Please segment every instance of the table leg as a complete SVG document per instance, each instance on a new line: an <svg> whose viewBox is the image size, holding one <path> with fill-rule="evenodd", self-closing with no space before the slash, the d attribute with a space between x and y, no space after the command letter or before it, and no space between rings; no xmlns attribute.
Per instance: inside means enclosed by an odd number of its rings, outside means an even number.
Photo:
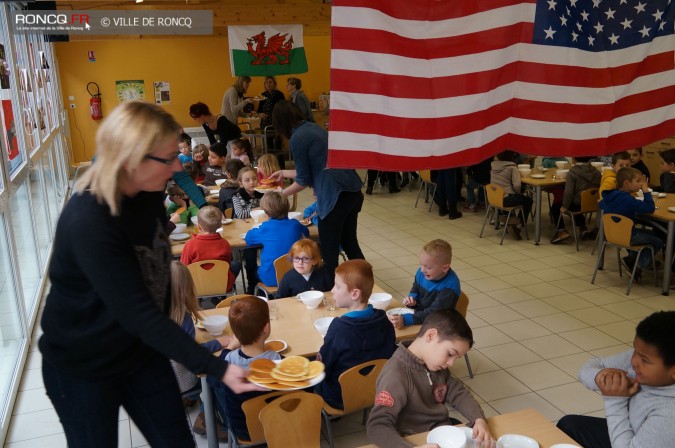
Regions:
<svg viewBox="0 0 675 448"><path fill-rule="evenodd" d="M540 241L541 227L541 212L542 194L542 190L541 186L537 185L535 187L535 199L536 203L535 216L535 245L539 245Z"/></svg>
<svg viewBox="0 0 675 448"><path fill-rule="evenodd" d="M207 380L205 375L201 377L202 393L202 398L204 406L205 422L207 441L208 448L218 448L219 446L216 417L215 416L215 409L213 392L207 382Z"/></svg>
<svg viewBox="0 0 675 448"><path fill-rule="evenodd" d="M675 221L668 221L667 233L667 237L664 261L664 266L662 290L662 295L668 296L670 290L671 268L671 262L673 255L673 246L675 234Z"/></svg>

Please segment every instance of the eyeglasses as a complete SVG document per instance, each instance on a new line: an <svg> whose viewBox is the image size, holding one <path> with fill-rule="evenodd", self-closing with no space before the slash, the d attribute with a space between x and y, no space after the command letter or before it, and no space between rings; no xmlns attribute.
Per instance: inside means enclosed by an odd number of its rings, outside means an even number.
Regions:
<svg viewBox="0 0 675 448"><path fill-rule="evenodd" d="M173 165L174 161L178 158L178 153L175 154L175 155L170 158L163 158L155 156L149 155L149 154L144 156L144 159L147 159L155 161L166 165L169 166Z"/></svg>
<svg viewBox="0 0 675 448"><path fill-rule="evenodd" d="M313 260L313 258L305 257L291 257L291 261L295 263L302 263L304 264L308 263Z"/></svg>

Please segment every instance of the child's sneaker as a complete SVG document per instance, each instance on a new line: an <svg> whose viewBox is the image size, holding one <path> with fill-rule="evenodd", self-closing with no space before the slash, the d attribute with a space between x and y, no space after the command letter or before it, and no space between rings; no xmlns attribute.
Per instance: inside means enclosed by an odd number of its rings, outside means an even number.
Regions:
<svg viewBox="0 0 675 448"><path fill-rule="evenodd" d="M462 209L462 211L471 212L478 212L479 210L478 206L474 204L466 204Z"/></svg>
<svg viewBox="0 0 675 448"><path fill-rule="evenodd" d="M558 230L554 236L551 241L552 244L557 244L569 238L570 238L570 234L565 230Z"/></svg>

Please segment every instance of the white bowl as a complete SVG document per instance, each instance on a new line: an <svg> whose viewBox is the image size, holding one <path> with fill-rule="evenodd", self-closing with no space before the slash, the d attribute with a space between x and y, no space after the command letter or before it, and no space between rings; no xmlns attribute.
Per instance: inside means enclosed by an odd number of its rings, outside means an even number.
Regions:
<svg viewBox="0 0 675 448"><path fill-rule="evenodd" d="M599 161L597 162L590 162L592 166L597 167L595 168L599 169L605 165L604 162L599 162Z"/></svg>
<svg viewBox="0 0 675 448"><path fill-rule="evenodd" d="M392 295L387 293L381 292L383 293L372 293L370 297L368 302L373 305L374 308L382 310L386 310L390 304L392 300Z"/></svg>
<svg viewBox="0 0 675 448"><path fill-rule="evenodd" d="M306 291L302 293L298 294L298 298L303 302L308 309L316 309L321 304L324 297L324 293L320 291L316 291L312 290L313 291Z"/></svg>
<svg viewBox="0 0 675 448"><path fill-rule="evenodd" d="M521 175L521 177L527 177L530 175L531 171L531 169L529 168L526 169L520 168L519 171Z"/></svg>
<svg viewBox="0 0 675 448"><path fill-rule="evenodd" d="M412 309L405 307L398 307L400 308L395 308L388 310L387 310L386 314L391 317L391 316L407 314L414 314L414 312Z"/></svg>
<svg viewBox="0 0 675 448"><path fill-rule="evenodd" d="M289 219L293 219L300 220L302 216L302 213L300 212L295 211L293 212L288 212L288 217Z"/></svg>
<svg viewBox="0 0 675 448"><path fill-rule="evenodd" d="M531 168L530 164L518 164L517 167L519 169L529 169Z"/></svg>
<svg viewBox="0 0 675 448"><path fill-rule="evenodd" d="M555 164L558 169L565 169L568 163L567 161L555 161Z"/></svg>
<svg viewBox="0 0 675 448"><path fill-rule="evenodd" d="M464 431L458 427L450 426L439 426L430 431L427 436L427 443L431 444L433 443L437 444L440 448L465 448L466 444L466 437Z"/></svg>
<svg viewBox="0 0 675 448"><path fill-rule="evenodd" d="M556 174L557 178L562 179L566 179L567 175L569 172L569 170L567 169L558 169L557 171L556 169Z"/></svg>
<svg viewBox="0 0 675 448"><path fill-rule="evenodd" d="M497 448L539 448L539 444L533 439L529 437L521 435L515 434L505 434L500 437L497 441Z"/></svg>
<svg viewBox="0 0 675 448"><path fill-rule="evenodd" d="M221 184L222 184L228 180L229 179L218 179L214 181L217 186L221 186Z"/></svg>
<svg viewBox="0 0 675 448"><path fill-rule="evenodd" d="M197 226L198 222L198 217L196 216L192 216L190 219L194 226Z"/></svg>
<svg viewBox="0 0 675 448"><path fill-rule="evenodd" d="M229 321L228 317L221 315L211 315L204 318L203 323L204 327L210 335L214 336L218 336L222 334Z"/></svg>
<svg viewBox="0 0 675 448"><path fill-rule="evenodd" d="M320 332L322 336L325 336L334 317L323 317L318 319L314 322L314 326L316 330Z"/></svg>
<svg viewBox="0 0 675 448"><path fill-rule="evenodd" d="M175 230L172 231L172 234L175 234L184 233L187 227L187 224L179 223L176 224L176 226Z"/></svg>
<svg viewBox="0 0 675 448"><path fill-rule="evenodd" d="M255 220L260 220L264 218L266 214L265 213L263 210L252 210L250 213L251 218Z"/></svg>

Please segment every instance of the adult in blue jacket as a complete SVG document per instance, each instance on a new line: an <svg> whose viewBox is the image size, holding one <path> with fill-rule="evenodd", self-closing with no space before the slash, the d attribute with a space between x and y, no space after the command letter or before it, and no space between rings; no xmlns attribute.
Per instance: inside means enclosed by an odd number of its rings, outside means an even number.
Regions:
<svg viewBox="0 0 675 448"><path fill-rule="evenodd" d="M296 166L296 170L283 170L273 174L275 180L286 178L294 179L294 183L283 190L285 196L293 195L307 187L313 187L317 200L317 207L319 238L323 260L330 277L332 277L338 264L338 259L341 246L349 259L363 259L364 257L357 239L357 220L363 204L362 181L354 169L327 169L328 145L328 132L314 123L305 121L299 108L289 101L281 101L275 107L273 113L273 124L276 131L281 135L289 139L290 148Z"/></svg>

